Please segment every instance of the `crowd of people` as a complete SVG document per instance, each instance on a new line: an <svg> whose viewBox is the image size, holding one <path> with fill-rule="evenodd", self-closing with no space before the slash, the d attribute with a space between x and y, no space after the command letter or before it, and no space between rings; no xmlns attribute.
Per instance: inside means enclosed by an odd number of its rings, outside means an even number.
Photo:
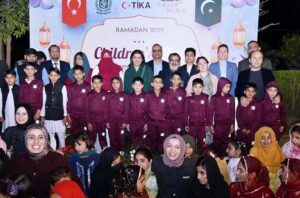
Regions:
<svg viewBox="0 0 300 198"><path fill-rule="evenodd" d="M185 64L180 67L181 59L179 53L170 53L168 62L163 60L163 50L161 44L153 44L152 49L153 60L147 62L141 49L132 51L128 67L123 74L121 66L114 63L109 50L103 49L99 64L91 69L87 56L82 51L75 54L72 70L69 64L60 60L60 48L54 44L49 47L50 60L46 60L45 54L30 48L25 51L24 60L18 61L12 69L6 69L1 80L3 84L0 91L0 120L2 124L2 131L0 141L0 197L75 198L121 197L164 198L176 197L185 198L227 198L264 197L293 198L300 197L300 125L293 125L289 131L290 139L281 149L279 142L287 126L284 98L273 74L271 62L264 57L259 45L256 41L249 41L248 46L249 57L236 64L228 61L229 48L225 43L218 46L218 62L210 64L205 56L196 57L196 50L192 48L185 48Z"/></svg>

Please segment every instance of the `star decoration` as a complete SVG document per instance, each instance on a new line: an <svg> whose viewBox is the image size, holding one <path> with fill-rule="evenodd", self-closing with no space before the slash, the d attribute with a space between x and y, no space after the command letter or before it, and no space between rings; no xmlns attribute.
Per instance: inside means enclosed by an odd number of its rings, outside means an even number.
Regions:
<svg viewBox="0 0 300 198"><path fill-rule="evenodd" d="M72 15L77 15L77 10L74 9L70 12L72 12Z"/></svg>
<svg viewBox="0 0 300 198"><path fill-rule="evenodd" d="M215 11L212 9L213 8L209 9L209 13L213 13Z"/></svg>

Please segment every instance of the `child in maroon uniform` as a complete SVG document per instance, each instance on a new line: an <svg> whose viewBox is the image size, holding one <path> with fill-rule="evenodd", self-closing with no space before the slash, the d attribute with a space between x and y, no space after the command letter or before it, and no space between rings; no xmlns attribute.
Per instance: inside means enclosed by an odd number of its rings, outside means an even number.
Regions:
<svg viewBox="0 0 300 198"><path fill-rule="evenodd" d="M169 111L167 115L168 131L172 133L183 133L184 131L184 119L182 119L184 115L184 109L186 98L186 93L185 89L181 87L182 83L181 74L178 72L173 72L171 76L171 82L172 86L168 88L166 92L168 96L167 103L169 106Z"/></svg>
<svg viewBox="0 0 300 198"><path fill-rule="evenodd" d="M209 104L208 95L202 92L203 90L203 83L202 79L198 78L197 78L193 80L192 85L192 95L187 98L186 101L184 118L185 120L185 130L192 136L197 140L199 146L200 145L202 144L205 137L206 132L211 124L209 120L208 113L209 115Z"/></svg>
<svg viewBox="0 0 300 198"><path fill-rule="evenodd" d="M245 88L244 90L244 94L248 104L246 107L243 107L240 102L237 107L237 115L236 115L238 127L237 135L238 139L245 143L248 149L250 148L254 139L255 132L260 128L261 124L260 125L261 119L261 106L259 102L256 98L256 85L253 83L248 83Z"/></svg>
<svg viewBox="0 0 300 198"><path fill-rule="evenodd" d="M167 130L166 116L167 116L168 111L167 98L167 94L162 91L163 85L163 80L161 76L157 75L153 77L151 85L152 85L153 89L153 91L149 92L146 97L148 106L148 125L147 123L149 133L148 134L148 139L150 148L156 151L162 151L162 144L165 137L172 133L172 132Z"/></svg>
<svg viewBox="0 0 300 198"><path fill-rule="evenodd" d="M102 149L106 147L107 146L106 137L106 130L107 110L108 100L106 91L102 89L103 84L103 80L102 76L98 75L96 75L92 77L92 84L93 90L89 92L87 96L86 111L86 116L88 132L89 136L95 145L97 134L98 136L100 144L100 145Z"/></svg>
<svg viewBox="0 0 300 198"><path fill-rule="evenodd" d="M211 97L210 106L210 120L212 121L211 132L213 132L214 142L213 146L217 154L221 155L221 156L225 154L225 152L229 138L230 133L234 132L234 110L235 112L234 105L234 98L229 93L231 82L227 78L221 77L218 82L217 90L216 94Z"/></svg>
<svg viewBox="0 0 300 198"><path fill-rule="evenodd" d="M121 90L121 81L119 77L113 77L111 81L112 85L113 91L108 94L108 117L107 121L106 126L109 130L110 142L112 147L116 148L122 151L124 151L125 145L125 130L127 126L128 122L128 117L127 119L128 111L128 96L122 91Z"/></svg>
<svg viewBox="0 0 300 198"><path fill-rule="evenodd" d="M266 90L265 99L261 102L262 110L262 125L271 127L274 131L276 135L276 139L279 141L286 126L286 110L285 105L281 97L279 103L273 102L275 97L280 95L279 86L276 81L270 81L266 86Z"/></svg>
<svg viewBox="0 0 300 198"><path fill-rule="evenodd" d="M75 82L74 82L67 87L68 102L67 103L68 121L71 126L71 133L74 134L78 132L83 130L86 125L85 108L87 97L88 92L91 90L90 85L90 84L84 81L84 75L85 77L84 68L81 66L77 65L73 67L73 73L75 80Z"/></svg>
<svg viewBox="0 0 300 198"><path fill-rule="evenodd" d="M44 85L42 80L35 78L35 73L37 72L36 65L35 63L27 62L25 67L24 70L26 77L22 82L21 80L19 91L19 102L22 103L26 103L30 105L33 109L34 113L34 119L39 121L40 117L40 113L42 108L43 102L43 89Z"/></svg>
<svg viewBox="0 0 300 198"><path fill-rule="evenodd" d="M147 114L147 109L148 105L147 105L145 97L145 93L143 91L143 79L139 77L134 77L132 86L134 91L129 97L129 110L128 114L129 122L127 128L131 135L132 147L132 148L136 148L140 142L141 144L142 142L143 136L147 130L146 118Z"/></svg>

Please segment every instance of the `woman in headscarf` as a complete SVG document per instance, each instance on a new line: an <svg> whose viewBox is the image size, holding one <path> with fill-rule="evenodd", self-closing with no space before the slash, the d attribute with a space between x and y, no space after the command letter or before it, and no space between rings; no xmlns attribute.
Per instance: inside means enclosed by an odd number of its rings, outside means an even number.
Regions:
<svg viewBox="0 0 300 198"><path fill-rule="evenodd" d="M111 147L107 147L109 148L104 149L100 156L99 161L99 163L92 174L91 181L90 189L89 198L109 198L111 193L112 194L116 194L119 192L112 192L113 188L112 187L112 180L120 176L120 173L123 169L121 157L117 149Z"/></svg>
<svg viewBox="0 0 300 198"><path fill-rule="evenodd" d="M199 78L203 80L204 87L203 89L203 93L207 94L209 97L209 98L216 93L217 89L218 80L217 76L214 75L208 71L209 62L208 61L204 56L200 56L202 57L198 57L196 62L197 66L198 73L192 76L191 77L188 82L188 84L186 88L187 95L191 95L192 91L192 83L194 79Z"/></svg>
<svg viewBox="0 0 300 198"><path fill-rule="evenodd" d="M83 67L84 68L85 78L87 78L90 68L90 65L87 57L85 53L81 52L77 52L74 57L73 62L74 67L75 65L79 65ZM73 75L73 71L71 68L68 73L68 77L66 81L66 85L70 85L73 82L75 82L75 79ZM90 81L87 83L91 83Z"/></svg>
<svg viewBox="0 0 300 198"><path fill-rule="evenodd" d="M215 198L219 197L226 198L230 198L230 195L228 185L225 181L223 176L220 171L216 161L215 159L209 156L204 156L206 157L201 157L198 159L196 164L197 178L194 178L194 179L191 185L189 186L187 198Z"/></svg>
<svg viewBox="0 0 300 198"><path fill-rule="evenodd" d="M26 152L25 141L24 135L27 127L31 124L34 123L34 114L32 109L30 105L28 104L20 104L16 109L15 120L16 118L16 126L8 127L1 136L2 138L6 143L8 148L13 150L12 151L12 157L13 157L17 156Z"/></svg>
<svg viewBox="0 0 300 198"><path fill-rule="evenodd" d="M185 143L182 137L176 134L172 134L165 138L163 145L164 153L160 156L156 156L153 160L152 167L151 167L156 176L158 187L158 193L157 198L174 197L184 198L186 197L188 185L191 183L191 179L195 176L195 165L190 158L184 158L185 152Z"/></svg>
<svg viewBox="0 0 300 198"><path fill-rule="evenodd" d="M290 140L283 145L282 150L286 158L295 158L300 159L300 123L299 123L295 125L293 125L290 129L289 134Z"/></svg>
<svg viewBox="0 0 300 198"><path fill-rule="evenodd" d="M103 86L102 88L107 91L112 91L111 81L112 77L120 77L120 72L122 71L122 67L121 66L114 63L113 60L112 56L112 52L106 49L103 49L101 53L101 59L98 65L92 69L92 67L88 73L86 80L88 83L92 83L92 77L96 75L101 75L103 78ZM121 87L123 87L122 84L121 82Z"/></svg>
<svg viewBox="0 0 300 198"><path fill-rule="evenodd" d="M19 172L26 174L31 177L34 188L34 198L44 198L49 196L50 186L50 174L52 170L58 167L70 167L70 166L66 158L65 158L60 154L56 152L50 150L49 135L45 127L39 124L33 124L27 127L25 134L25 143L27 152L21 155L15 157L10 160L8 166L8 174Z"/></svg>
<svg viewBox="0 0 300 198"><path fill-rule="evenodd" d="M261 161L263 165L267 167L269 171L270 181L270 187L273 191L275 193L280 184L280 183L278 175L279 168L280 170L281 163L284 159L284 156L277 141L276 142L276 137L274 132L272 128L268 127L261 127L255 134L255 139L253 147L250 152L251 155L255 157Z"/></svg>
<svg viewBox="0 0 300 198"><path fill-rule="evenodd" d="M275 198L274 194L269 187L269 180L268 169L264 166L262 164L257 158L250 156L246 156L241 158L240 162L238 163L236 177L237 182L233 182L230 186L230 190L231 198Z"/></svg>
<svg viewBox="0 0 300 198"><path fill-rule="evenodd" d="M287 159L285 160L286 164L284 165L283 163L283 169L281 173L282 182L283 182L276 193L276 198L299 198L300 196L300 160L291 158L292 159Z"/></svg>

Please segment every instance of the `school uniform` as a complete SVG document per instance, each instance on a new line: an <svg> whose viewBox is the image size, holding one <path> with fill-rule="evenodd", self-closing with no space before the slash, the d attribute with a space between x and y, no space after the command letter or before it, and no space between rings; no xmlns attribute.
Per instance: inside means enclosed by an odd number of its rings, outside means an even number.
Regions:
<svg viewBox="0 0 300 198"><path fill-rule="evenodd" d="M15 110L18 105L19 97L19 86L17 85L9 86L5 83L3 87L0 90L0 117L3 117L4 121L4 122L2 125L2 131L4 131L7 127L14 126L16 125L15 118Z"/></svg>
<svg viewBox="0 0 300 198"><path fill-rule="evenodd" d="M184 115L184 110L186 99L186 92L184 88L180 87L179 87L175 90L170 87L169 87L166 92L168 98L167 99L167 103L169 106L168 108L169 110L167 114L167 118L168 130L171 133L178 133L182 134L184 131L184 119L182 119Z"/></svg>
<svg viewBox="0 0 300 198"><path fill-rule="evenodd" d="M210 120L209 119L209 97L206 93L202 93L199 95L195 95L193 94L186 99L185 109L184 112L184 116L185 126L189 126L189 134L194 137L197 141L200 146L202 144L206 134L205 127L206 126L210 126L211 124Z"/></svg>
<svg viewBox="0 0 300 198"><path fill-rule="evenodd" d="M143 135L145 134L144 127L146 123L147 115L147 111L148 105L146 99L146 94L143 92L137 95L135 92L129 95L129 103L128 120L130 136L131 136L132 146L134 148L140 144L142 143Z"/></svg>
<svg viewBox="0 0 300 198"><path fill-rule="evenodd" d="M117 92L113 91L108 94L108 122L110 125L109 133L111 146L120 150L124 151L125 145L125 128L122 128L122 124L127 124L128 122L128 116L127 118L128 112L128 97L126 93L122 92Z"/></svg>
<svg viewBox="0 0 300 198"><path fill-rule="evenodd" d="M154 91L152 91L146 95L146 98L148 106L148 119L147 123L148 129L148 133L147 140L149 145L152 150L161 151L162 151L163 140L170 134L173 132L168 131L167 128L166 117L168 112L167 95L167 94L162 91L161 90L159 94L157 97Z"/></svg>
<svg viewBox="0 0 300 198"><path fill-rule="evenodd" d="M94 90L93 90L87 95L86 112L86 118L87 124L92 124L92 130L87 132L92 140L94 144L96 142L97 134L98 134L99 141L101 148L105 148L107 146L106 137L106 127L108 103L108 95L107 91L103 90L102 89L99 93Z"/></svg>
<svg viewBox="0 0 300 198"><path fill-rule="evenodd" d="M259 102L256 98L253 98L251 102L245 107L244 107L239 103L237 107L237 113L236 117L238 126L237 135L238 139L244 142L249 149L252 145L252 143L254 140L255 132L260 128L261 124L260 125L261 119L261 106ZM242 132L243 129L250 130L250 134L248 135Z"/></svg>
<svg viewBox="0 0 300 198"><path fill-rule="evenodd" d="M19 103L25 103L29 104L32 108L34 113L34 115L37 111L42 109L43 101L43 86L44 88L43 82L42 80L35 78L30 82L26 79L22 81L21 80L19 91Z"/></svg>
<svg viewBox="0 0 300 198"><path fill-rule="evenodd" d="M75 82L68 86L67 87L67 94L68 98L67 107L67 111L70 116L72 121L71 126L71 133L74 134L79 132L83 130L86 125L86 113L85 106L87 98L87 94L90 92L91 88L89 83L85 82L81 84L77 84L77 82Z"/></svg>
<svg viewBox="0 0 300 198"><path fill-rule="evenodd" d="M43 107L41 111L41 116L44 117L44 124L45 128L49 131L51 147L56 150L56 144L55 133L57 134L59 142L59 148L64 147L65 145L65 126L63 122L64 117L68 116L67 115L67 92L66 87L59 82L58 82L54 84L50 83L45 86L43 90Z"/></svg>

